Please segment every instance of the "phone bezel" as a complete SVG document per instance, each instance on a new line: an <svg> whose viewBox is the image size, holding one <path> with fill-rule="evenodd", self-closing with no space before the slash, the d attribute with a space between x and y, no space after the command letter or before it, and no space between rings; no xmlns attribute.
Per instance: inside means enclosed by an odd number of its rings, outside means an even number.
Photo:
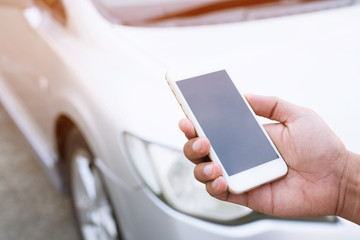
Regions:
<svg viewBox="0 0 360 240"><path fill-rule="evenodd" d="M235 82L233 80L235 87L245 102L248 108L254 117L257 123L265 135L274 150L279 157L278 158L254 167L229 176L212 146L210 150L209 158L214 161L220 164L223 172L223 176L227 182L229 191L236 194L239 194L250 190L268 182L273 181L287 174L288 168L281 155L274 144L246 99L238 88ZM176 83L178 81L223 70L225 70L232 80L230 72L224 68L212 68L204 71L188 72L175 73L168 71L166 74L166 79L168 83L186 116L192 121L197 132L198 136L206 136L204 132Z"/></svg>

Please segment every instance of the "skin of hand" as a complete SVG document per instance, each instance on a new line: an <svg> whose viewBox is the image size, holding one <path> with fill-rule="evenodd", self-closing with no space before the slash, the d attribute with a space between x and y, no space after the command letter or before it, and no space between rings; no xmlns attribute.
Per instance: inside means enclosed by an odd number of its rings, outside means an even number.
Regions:
<svg viewBox="0 0 360 240"><path fill-rule="evenodd" d="M179 122L179 126L189 140L184 146L184 153L187 158L197 165L194 170L195 178L206 185L206 189L211 196L221 200L236 203L266 214L283 217L305 217L329 215L336 215L341 216L359 224L360 220L360 197L358 185L360 184L359 171L360 160L359 156L348 151L340 140L317 114L310 110L287 102L276 97L269 97L254 95L246 95L247 100L257 115L279 122L264 125L265 129L288 165L289 170L286 176L273 182L265 184L248 192L236 195L229 192L225 180L222 176L222 169L218 163L210 162L208 156L210 148L210 142L204 137L198 137L194 127L190 120L184 118Z"/></svg>

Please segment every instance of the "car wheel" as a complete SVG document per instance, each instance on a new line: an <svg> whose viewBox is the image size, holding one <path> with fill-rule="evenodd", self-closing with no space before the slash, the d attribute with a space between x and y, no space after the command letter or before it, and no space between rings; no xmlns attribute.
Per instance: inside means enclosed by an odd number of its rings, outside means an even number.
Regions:
<svg viewBox="0 0 360 240"><path fill-rule="evenodd" d="M68 136L65 147L65 156L68 167L68 178L72 205L74 210L81 236L85 240L116 240L120 239L120 233L114 211L113 205L112 205L104 182L100 170L94 165L94 157L90 149L81 134L77 129L73 129Z"/></svg>

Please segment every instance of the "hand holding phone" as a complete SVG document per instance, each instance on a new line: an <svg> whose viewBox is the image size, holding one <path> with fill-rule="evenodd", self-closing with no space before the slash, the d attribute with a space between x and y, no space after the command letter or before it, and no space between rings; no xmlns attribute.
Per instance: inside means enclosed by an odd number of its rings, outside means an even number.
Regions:
<svg viewBox="0 0 360 240"><path fill-rule="evenodd" d="M245 98L241 95L225 70L213 72L185 79L181 78L174 79L168 76L167 80L185 113L193 123L199 136L205 136L210 140L211 144L210 152L209 156L211 160L219 163L223 170L223 175L231 192L239 194L284 176L287 172L287 166L269 137L257 120L255 115Z"/></svg>
<svg viewBox="0 0 360 240"><path fill-rule="evenodd" d="M283 217L309 217L329 215L337 215L359 224L360 220L357 208L353 204L356 198L360 199L360 190L354 193L354 184L358 184L358 173L356 169L360 169L360 155L349 152L338 137L334 134L324 121L314 112L308 109L294 105L276 97L271 97L255 95L247 95L246 98L256 114L279 122L263 125L266 130L287 162L289 170L286 176L278 180L258 187L243 194L233 194L229 191L220 164L213 162L208 162L206 157L209 153L210 143L206 138L198 136L191 121L187 119L182 119L179 124L181 129L189 140L184 144L184 152L187 158L196 164L194 171L196 179L205 184L209 194L220 200L232 202L249 207L254 210L267 214Z"/></svg>

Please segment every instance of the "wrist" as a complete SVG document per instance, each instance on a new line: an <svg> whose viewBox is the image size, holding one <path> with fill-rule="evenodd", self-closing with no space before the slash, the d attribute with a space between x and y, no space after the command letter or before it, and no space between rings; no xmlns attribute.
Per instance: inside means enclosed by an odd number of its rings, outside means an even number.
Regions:
<svg viewBox="0 0 360 240"><path fill-rule="evenodd" d="M339 183L339 187L338 202L336 214L337 215L353 222L360 224L360 155L355 154L351 152L349 152L343 172Z"/></svg>

